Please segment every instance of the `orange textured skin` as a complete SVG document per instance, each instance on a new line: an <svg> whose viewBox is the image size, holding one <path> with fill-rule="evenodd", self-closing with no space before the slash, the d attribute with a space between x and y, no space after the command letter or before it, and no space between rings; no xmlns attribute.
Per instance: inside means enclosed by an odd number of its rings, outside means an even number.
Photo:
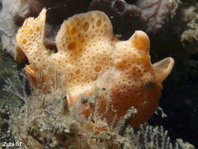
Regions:
<svg viewBox="0 0 198 149"><path fill-rule="evenodd" d="M158 100L159 100L162 87L161 82L157 78L153 67L150 61L149 51L150 47L150 42L148 37L143 31L136 31L133 36L126 41L120 41L113 35L111 22L107 16L102 12L98 11L94 11L82 14L76 15L70 18L63 23L56 37L56 44L58 51L57 53L52 52L44 46L44 31L45 25L46 11L44 8L38 17L39 18L31 18L27 19L19 30L17 36L17 42L19 47L23 50L29 61L30 65L25 68L30 81L35 87L45 91L49 90L50 87L55 86L61 87L62 86L66 87L69 99L68 101L71 106L79 102L82 96L87 95L94 95L97 89L107 90L111 98L111 107L105 112L106 101L104 93L99 92L99 99L100 105L98 112L103 115L102 117L107 119L109 123L113 120L114 116L117 115L117 119L123 116L130 107L133 106L138 110L137 115L132 119L131 123L133 126L137 126L145 122L154 112L158 106ZM85 105L84 114L89 115L92 110L91 107Z"/></svg>

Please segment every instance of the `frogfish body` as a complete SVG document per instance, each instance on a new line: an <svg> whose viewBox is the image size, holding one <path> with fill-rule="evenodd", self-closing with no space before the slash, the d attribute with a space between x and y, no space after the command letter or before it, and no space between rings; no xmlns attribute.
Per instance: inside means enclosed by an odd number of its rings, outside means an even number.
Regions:
<svg viewBox="0 0 198 149"><path fill-rule="evenodd" d="M46 13L46 9L43 9L37 18L30 18L26 19L23 25L19 30L16 38L19 47L25 54L30 64L25 67L26 72L30 82L37 88L45 92L54 86L65 87L67 91L68 101L69 105L72 106L82 101L82 98L86 96L94 96L98 90L97 104L98 103L97 111L109 122L115 121L124 116L128 109L133 106L137 109L137 114L131 121L131 126L137 126L145 122L155 111L158 106L158 100L159 100L162 88L162 83L171 71L175 60L169 57L152 65L150 61L149 48L150 50L150 42L148 36L142 31L136 31L127 41L120 41L113 35L112 26L110 20L103 12L97 11L91 11L86 13L75 15L64 22L61 27L56 37L55 44L56 42L57 52L47 49L44 43L44 37ZM87 117L95 108L85 103L84 108L80 109ZM107 101L106 93L108 93L111 100L111 102ZM110 103L110 108L106 108L108 102Z"/></svg>

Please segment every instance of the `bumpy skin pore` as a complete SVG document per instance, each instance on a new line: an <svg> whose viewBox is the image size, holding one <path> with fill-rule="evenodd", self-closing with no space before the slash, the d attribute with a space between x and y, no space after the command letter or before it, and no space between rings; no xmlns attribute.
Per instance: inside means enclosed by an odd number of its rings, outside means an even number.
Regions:
<svg viewBox="0 0 198 149"><path fill-rule="evenodd" d="M120 41L113 35L111 23L109 19L103 12L97 11L93 11L86 13L73 16L64 22L61 27L56 38L56 44L58 51L54 52L48 49L44 45L44 31L45 25L46 11L44 8L38 17L39 18L30 18L25 21L22 27L18 32L17 37L18 46L23 50L28 59L30 64L25 68L30 81L35 87L47 92L50 87L56 86L59 87L66 87L69 99L69 103L71 106L80 101L83 96L88 95L94 95L98 89L108 92L112 100L110 108L105 112L106 101L104 93L105 92L99 91L99 99L100 105L98 110L108 122L112 121L115 115L117 115L117 119L124 115L129 108L133 106L138 110L137 114L130 123L134 126L138 126L140 124L145 122L154 112L158 106L158 100L160 97L162 87L161 82L167 77L171 70L173 65L173 61L172 58L168 58L158 63L153 66L150 62L149 50L150 46L150 42L148 37L143 31L136 31L132 37L126 41ZM87 105L83 110L84 115L88 115L93 109Z"/></svg>

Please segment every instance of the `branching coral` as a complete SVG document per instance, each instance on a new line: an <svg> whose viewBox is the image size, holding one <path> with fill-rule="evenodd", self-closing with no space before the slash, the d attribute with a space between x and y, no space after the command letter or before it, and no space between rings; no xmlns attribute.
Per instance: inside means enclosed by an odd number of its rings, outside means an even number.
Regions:
<svg viewBox="0 0 198 149"><path fill-rule="evenodd" d="M111 23L109 19L103 12L95 11L90 12L73 16L63 23L59 32L56 38L57 53L52 52L44 46L44 31L45 25L46 11L44 8L37 19L30 18L26 20L17 35L17 42L20 47L28 58L30 64L25 68L30 81L35 87L45 91L54 86L61 87L66 87L68 95L68 101L70 105L74 105L76 103L81 101L82 96L93 96L99 89L99 94L98 99L100 103L98 110L99 113L103 113L103 117L107 119L107 121L111 122L116 114L119 117L123 116L130 107L134 106L138 111L132 122L132 126L137 126L145 121L151 116L158 106L158 101L162 87L161 82L167 77L171 70L174 62L172 58L167 58L153 65L150 62L149 50L150 46L150 42L148 37L143 31L136 31L134 35L127 41L120 41L114 36L113 36ZM107 104L104 93L101 89L109 93L111 100L111 107L107 112L105 108ZM83 111L84 115L89 115L93 108L86 104Z"/></svg>

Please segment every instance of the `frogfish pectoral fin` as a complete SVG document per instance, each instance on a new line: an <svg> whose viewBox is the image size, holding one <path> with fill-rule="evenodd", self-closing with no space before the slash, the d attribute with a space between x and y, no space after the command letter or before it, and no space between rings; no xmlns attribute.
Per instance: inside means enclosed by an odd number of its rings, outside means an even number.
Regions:
<svg viewBox="0 0 198 149"><path fill-rule="evenodd" d="M157 80L161 83L167 78L171 71L174 65L174 59L170 57L166 58L160 61L153 64L153 67Z"/></svg>

